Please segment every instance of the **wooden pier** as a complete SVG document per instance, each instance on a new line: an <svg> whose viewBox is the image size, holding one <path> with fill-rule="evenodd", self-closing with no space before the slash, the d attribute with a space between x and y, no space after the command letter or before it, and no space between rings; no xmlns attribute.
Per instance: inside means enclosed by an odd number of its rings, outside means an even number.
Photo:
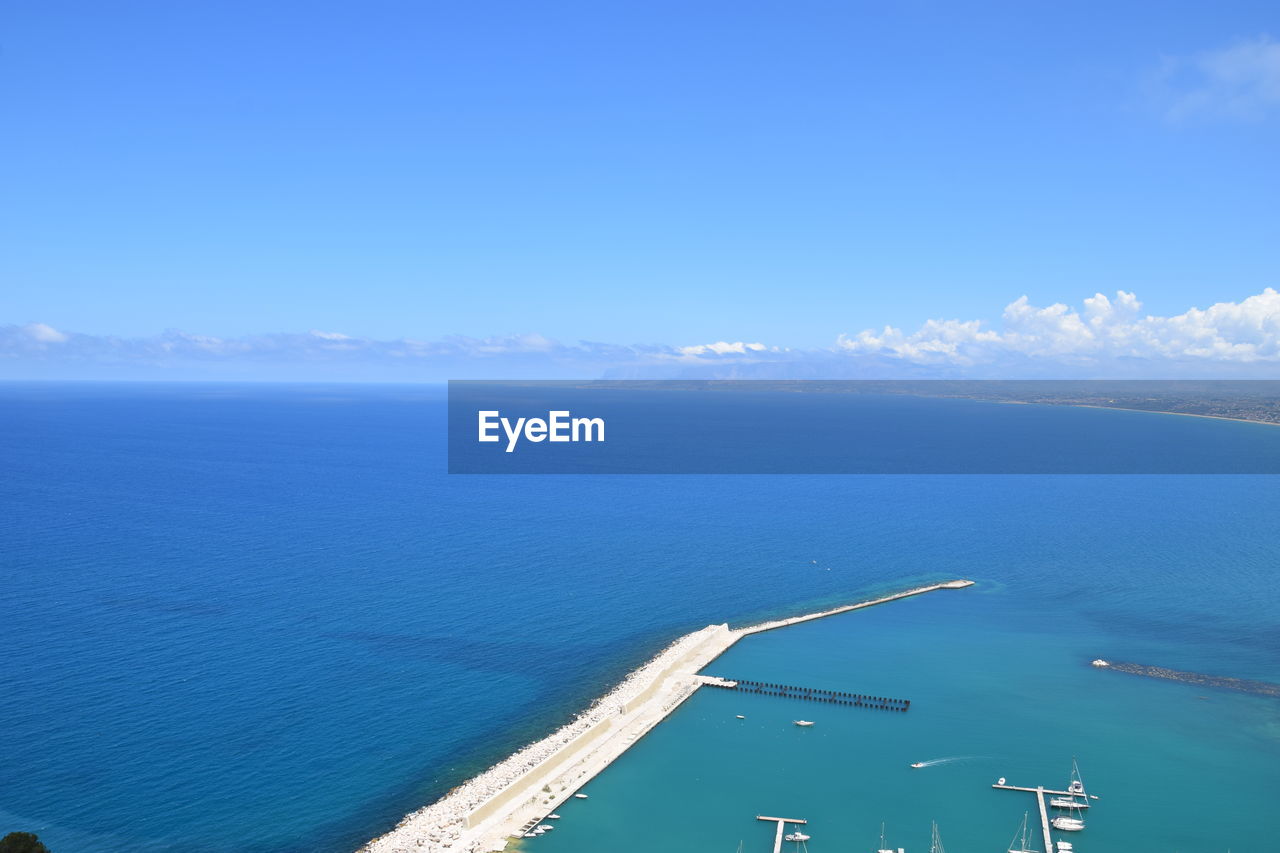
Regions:
<svg viewBox="0 0 1280 853"><path fill-rule="evenodd" d="M703 685L708 686L745 692L855 707L904 712L910 708L910 700L831 690L774 683L767 683L748 680L735 680L704 676Z"/></svg>
<svg viewBox="0 0 1280 853"><path fill-rule="evenodd" d="M776 817L757 815L757 820L777 823L773 853L780 853L786 823L802 825L808 824L806 819L800 819L780 818Z"/></svg>

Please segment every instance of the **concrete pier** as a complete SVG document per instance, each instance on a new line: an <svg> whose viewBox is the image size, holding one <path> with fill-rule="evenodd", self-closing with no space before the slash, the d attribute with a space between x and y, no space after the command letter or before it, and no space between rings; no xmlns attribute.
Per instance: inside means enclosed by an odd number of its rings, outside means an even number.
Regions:
<svg viewBox="0 0 1280 853"><path fill-rule="evenodd" d="M1049 821L1046 808L1044 796L1046 792L1042 787L1036 790L1037 798L1046 853L1052 853L1053 849L1050 833Z"/></svg>
<svg viewBox="0 0 1280 853"><path fill-rule="evenodd" d="M459 786L439 801L407 816L396 829L364 845L360 853L401 853L408 851L438 853L484 853L503 849L506 839L531 821L555 810L704 685L733 689L739 684L698 673L745 636L945 589L960 589L973 585L971 580L955 580L919 587L870 600L733 630L727 624L711 625L680 638L567 725ZM904 711L909 701L899 700Z"/></svg>
<svg viewBox="0 0 1280 853"><path fill-rule="evenodd" d="M1054 790L1041 787L1023 787L997 783L991 786L996 789L1019 791L1034 793L1038 791L1042 791L1046 794L1058 796L1080 796L1069 791ZM1087 798L1095 800L1100 798L1098 796L1090 794Z"/></svg>

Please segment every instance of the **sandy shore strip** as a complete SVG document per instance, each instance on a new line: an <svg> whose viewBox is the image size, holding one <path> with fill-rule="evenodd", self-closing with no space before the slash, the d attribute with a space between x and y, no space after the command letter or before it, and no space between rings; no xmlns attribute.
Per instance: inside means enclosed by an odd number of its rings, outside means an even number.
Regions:
<svg viewBox="0 0 1280 853"><path fill-rule="evenodd" d="M731 630L727 624L713 625L682 636L564 726L450 791L442 799L405 817L394 830L363 845L358 853L419 853L425 851L456 853L485 853L502 850L510 837L531 821L541 819L571 797L704 684L698 672L744 636L943 589L958 589L973 585L973 580L952 580L814 613Z"/></svg>

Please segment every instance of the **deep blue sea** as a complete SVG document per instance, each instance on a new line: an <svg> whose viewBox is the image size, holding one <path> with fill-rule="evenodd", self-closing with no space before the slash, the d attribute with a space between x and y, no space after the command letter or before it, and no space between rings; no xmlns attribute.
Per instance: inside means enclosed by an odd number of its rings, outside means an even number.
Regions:
<svg viewBox="0 0 1280 853"><path fill-rule="evenodd" d="M532 853L677 851L765 853L771 839L754 814L792 811L813 821L811 853L873 850L884 820L893 846L923 853L935 818L952 853L1003 849L1033 797L988 788L997 775L1020 784L1063 784L1074 754L1101 802L1076 844L1080 852L1274 850L1280 831L1280 700L1093 670L1094 656L1280 682L1280 479L1261 476L446 476L444 389L432 386L0 385L0 831L35 830L54 852L341 853L394 826L401 816L557 725L679 634L715 622L747 623L931 579L970 576L979 584L747 639L707 671L912 698L909 714L882 714L703 690L591 785L592 799L566 804L561 829L526 845ZM1280 429L1205 420L1210 439L1276 453ZM1092 419L1144 417L1156 443L1178 418L1105 411ZM939 758L959 759L912 772L906 763ZM798 730L789 720L822 713L816 727Z"/></svg>

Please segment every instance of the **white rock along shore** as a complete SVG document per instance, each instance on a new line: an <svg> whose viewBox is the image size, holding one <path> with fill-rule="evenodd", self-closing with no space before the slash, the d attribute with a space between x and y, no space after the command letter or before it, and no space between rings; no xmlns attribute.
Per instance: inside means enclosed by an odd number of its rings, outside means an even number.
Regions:
<svg viewBox="0 0 1280 853"><path fill-rule="evenodd" d="M529 822L544 817L569 798L699 688L705 679L696 673L744 636L941 589L958 589L972 585L973 581L957 580L922 587L824 611L732 630L726 625L712 625L679 638L567 724L447 793L438 801L406 816L394 830L365 844L358 853L485 853L502 849L509 838Z"/></svg>

